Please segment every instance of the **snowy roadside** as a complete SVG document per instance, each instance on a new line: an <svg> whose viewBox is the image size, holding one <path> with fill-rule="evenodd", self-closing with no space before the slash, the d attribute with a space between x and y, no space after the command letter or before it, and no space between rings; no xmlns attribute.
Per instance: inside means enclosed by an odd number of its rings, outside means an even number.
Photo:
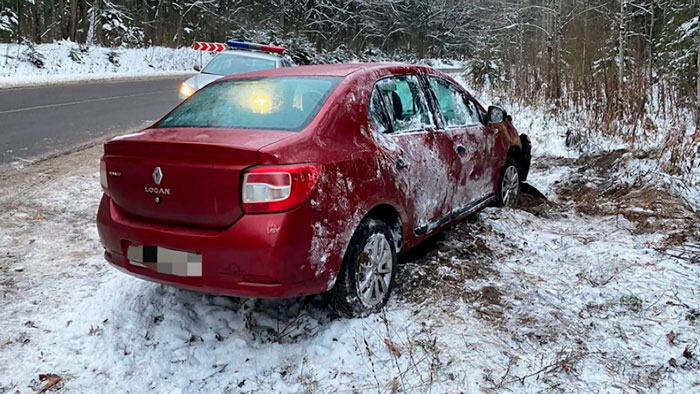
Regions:
<svg viewBox="0 0 700 394"><path fill-rule="evenodd" d="M193 67L197 64L205 63L211 58L212 54L185 48L174 49L161 47L137 48L110 48L94 46L87 47L68 41L59 41L54 43L29 46L14 44L0 44L0 88L10 88L81 82L138 79L185 75L194 73Z"/></svg>
<svg viewBox="0 0 700 394"><path fill-rule="evenodd" d="M189 76L194 73L191 71L165 71L161 72L145 72L136 74L132 73L104 73L49 75L22 76L8 77L0 77L0 89L6 89L44 86L83 83L131 81L136 80L165 78L181 76Z"/></svg>
<svg viewBox="0 0 700 394"><path fill-rule="evenodd" d="M550 202L524 197L519 210L488 209L460 223L404 258L395 292L384 314L350 320L331 317L318 300L263 301L208 296L145 282L119 273L105 264L93 220L101 194L96 163L102 148L96 146L16 169L4 167L0 173L0 366L0 393L31 392L53 382L64 391L144 392L334 392L692 392L700 389L700 264L696 254L671 257L700 245L697 214L658 184L637 184L624 181L630 163L636 160L633 152L615 151L589 156L565 153L557 135L533 119L530 132L539 145L530 182L547 196Z"/></svg>

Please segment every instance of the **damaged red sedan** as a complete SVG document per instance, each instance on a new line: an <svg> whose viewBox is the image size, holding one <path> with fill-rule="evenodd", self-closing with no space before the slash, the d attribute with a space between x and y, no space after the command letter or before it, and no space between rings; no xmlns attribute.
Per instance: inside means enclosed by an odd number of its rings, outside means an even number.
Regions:
<svg viewBox="0 0 700 394"><path fill-rule="evenodd" d="M148 280L208 293L246 297L294 297L328 292L329 305L344 316L361 315L379 310L387 301L395 281L398 253L409 249L458 220L491 203L508 207L515 203L530 166L530 144L527 136L518 136L505 111L494 106L486 110L453 79L431 68L400 64L345 64L272 69L225 78L197 92L148 129L106 142L101 163L101 181L104 193L96 220L107 261L124 272Z"/></svg>

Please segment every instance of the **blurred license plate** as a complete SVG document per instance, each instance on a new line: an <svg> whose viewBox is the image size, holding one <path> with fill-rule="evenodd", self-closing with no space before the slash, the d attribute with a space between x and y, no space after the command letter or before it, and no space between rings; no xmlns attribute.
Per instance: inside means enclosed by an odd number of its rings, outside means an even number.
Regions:
<svg viewBox="0 0 700 394"><path fill-rule="evenodd" d="M130 264L141 267L146 268L159 273L178 276L189 277L197 277L202 276L202 255L198 253L170 249L156 246L138 245L134 244L129 246L127 253L127 257Z"/></svg>

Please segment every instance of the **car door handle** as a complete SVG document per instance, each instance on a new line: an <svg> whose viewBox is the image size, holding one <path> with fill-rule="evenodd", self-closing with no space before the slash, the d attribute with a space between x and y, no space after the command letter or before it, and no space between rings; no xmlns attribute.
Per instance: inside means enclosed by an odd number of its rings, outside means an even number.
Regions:
<svg viewBox="0 0 700 394"><path fill-rule="evenodd" d="M460 144L455 147L456 151L459 154L457 155L464 156L467 152L467 151L466 147Z"/></svg>
<svg viewBox="0 0 700 394"><path fill-rule="evenodd" d="M399 157L396 162L396 167L399 169L405 168L409 166L409 164L404 158L400 157Z"/></svg>

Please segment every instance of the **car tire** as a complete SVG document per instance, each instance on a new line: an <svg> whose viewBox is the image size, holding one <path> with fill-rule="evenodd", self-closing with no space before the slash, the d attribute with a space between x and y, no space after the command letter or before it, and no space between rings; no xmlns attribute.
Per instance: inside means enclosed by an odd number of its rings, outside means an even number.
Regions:
<svg viewBox="0 0 700 394"><path fill-rule="evenodd" d="M526 182L528 177L531 165L531 157L532 146L529 138L526 134L522 134L520 137L522 147L518 164L519 174L521 183Z"/></svg>
<svg viewBox="0 0 700 394"><path fill-rule="evenodd" d="M353 235L345 254L339 275L333 288L329 293L329 307L343 317L360 317L377 312L383 308L388 300L394 285L397 268L397 254L392 234L389 228L384 222L373 219L364 219Z"/></svg>
<svg viewBox="0 0 700 394"><path fill-rule="evenodd" d="M520 193L520 178L518 168L514 160L509 157L506 161L502 171L500 175L499 182L495 199L496 201L496 205L500 207L512 207L517 204Z"/></svg>

